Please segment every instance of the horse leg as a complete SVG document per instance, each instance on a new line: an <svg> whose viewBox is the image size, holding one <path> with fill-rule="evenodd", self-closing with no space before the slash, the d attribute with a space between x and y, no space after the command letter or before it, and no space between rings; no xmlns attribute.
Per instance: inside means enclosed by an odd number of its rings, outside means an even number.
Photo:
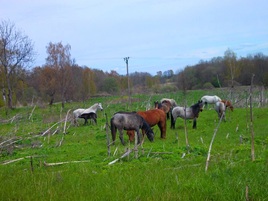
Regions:
<svg viewBox="0 0 268 201"><path fill-rule="evenodd" d="M140 144L140 133L139 129L136 130L137 136L137 144Z"/></svg>
<svg viewBox="0 0 268 201"><path fill-rule="evenodd" d="M122 144L125 145L125 144L123 136L123 130L121 128L119 131L119 134L120 132L119 137L120 139Z"/></svg>
<svg viewBox="0 0 268 201"><path fill-rule="evenodd" d="M197 127L197 123L196 118L194 118L193 123L193 129L196 129Z"/></svg>
<svg viewBox="0 0 268 201"><path fill-rule="evenodd" d="M173 117L173 115L171 115L172 119L171 117L171 127L169 128L174 129L175 129L175 126L176 118Z"/></svg>
<svg viewBox="0 0 268 201"><path fill-rule="evenodd" d="M97 124L97 119L95 118L93 118L93 120L95 124L96 126Z"/></svg>
<svg viewBox="0 0 268 201"><path fill-rule="evenodd" d="M88 124L88 122L87 117L84 117L85 123L84 121L84 125Z"/></svg>
<svg viewBox="0 0 268 201"><path fill-rule="evenodd" d="M135 135L134 130L127 130L127 134L129 137L129 141L132 142L134 141Z"/></svg>
<svg viewBox="0 0 268 201"><path fill-rule="evenodd" d="M164 139L166 138L166 121L162 121L164 122L159 122L158 125L159 128L161 133L161 138Z"/></svg>
<svg viewBox="0 0 268 201"><path fill-rule="evenodd" d="M113 146L115 144L116 136L117 128L116 127L112 122L111 120L111 130L112 140Z"/></svg>

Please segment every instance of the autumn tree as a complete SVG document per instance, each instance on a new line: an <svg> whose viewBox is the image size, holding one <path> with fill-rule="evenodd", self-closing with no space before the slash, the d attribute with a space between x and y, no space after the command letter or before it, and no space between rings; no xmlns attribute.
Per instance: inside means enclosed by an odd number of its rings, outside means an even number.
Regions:
<svg viewBox="0 0 268 201"><path fill-rule="evenodd" d="M30 63L34 61L35 52L34 51L34 47L32 41L25 35L20 31L15 28L15 24L8 21L2 21L0 24L0 68L1 86L4 100L8 99L7 100L7 104L8 108L13 108L13 103L12 105L15 84L18 77L18 73L28 66Z"/></svg>
<svg viewBox="0 0 268 201"><path fill-rule="evenodd" d="M39 82L39 88L41 92L45 95L49 97L49 105L51 105L54 103L56 91L57 91L57 77L55 76L57 72L56 73L56 69L49 66L44 66L41 70L41 71L38 78Z"/></svg>
<svg viewBox="0 0 268 201"><path fill-rule="evenodd" d="M71 59L71 53L70 55L71 46L68 44L64 46L61 42L57 43L52 43L51 41L47 47L46 46L48 56L46 59L46 65L47 65L53 68L56 72L55 74L57 82L58 89L59 95L60 93L62 103L62 107L64 108L64 104L66 100L66 98L67 92L69 87L71 87L72 80L72 76L71 69L73 62Z"/></svg>

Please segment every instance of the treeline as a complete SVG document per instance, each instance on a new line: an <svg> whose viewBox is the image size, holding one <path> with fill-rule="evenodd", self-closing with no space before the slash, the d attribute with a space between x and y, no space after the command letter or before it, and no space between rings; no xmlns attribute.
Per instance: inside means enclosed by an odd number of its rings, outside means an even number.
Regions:
<svg viewBox="0 0 268 201"><path fill-rule="evenodd" d="M160 72L155 76L145 72L136 72L129 75L129 79L126 75L119 75L116 71L106 72L96 69L92 69L85 66L81 67L76 64L67 65L60 69L47 64L41 67L36 67L27 71L26 70L19 72L16 82L14 82L14 103L27 104L37 100L43 101L52 104L55 102L62 101L63 106L65 101L84 101L93 96L124 95L128 95L128 78L130 85L131 93L152 93L173 92L177 90L206 89L218 87L233 87L241 85L250 85L252 76L254 73L254 85L268 86L268 57L262 54L258 54L253 56L248 56L234 61L233 66L229 66L230 62L227 58L221 57L214 58L209 61L201 61L197 64L193 66L188 66L183 70L176 73L171 73L174 71Z"/></svg>
<svg viewBox="0 0 268 201"><path fill-rule="evenodd" d="M254 55L241 58L237 58L236 54L230 49L226 50L223 57L214 58L209 61L201 61L197 64L193 66L187 66L181 72L173 73L178 69L172 69L162 72L160 71L154 76L146 72L136 72L129 75L119 75L116 71L106 72L85 66L79 66L71 56L71 47L69 44L65 45L61 43L49 43L46 48L47 52L47 57L44 65L35 67L31 69L27 68L34 59L35 54L32 41L26 36L15 29L15 25L7 21L3 21L0 25L0 79L2 95L0 99L0 107L6 106L7 108L11 108L17 105L27 105L30 103L34 104L39 101L51 104L61 101L62 108L67 101L84 101L93 96L122 95L127 95L130 89L130 93L151 93L174 92L178 90L183 90L200 89L218 87L233 87L237 85L250 85L254 73L254 84L264 86L268 86L268 57L261 53Z"/></svg>
<svg viewBox="0 0 268 201"><path fill-rule="evenodd" d="M186 88L187 89L197 89L219 87L232 87L242 85L250 85L252 77L255 78L253 84L268 87L268 57L260 53L254 55L250 55L237 59L236 54L231 50L229 49L225 52L224 57L219 57L213 58L209 61L201 61L197 64L193 66L187 66L183 71L179 72L176 76L177 87L180 89Z"/></svg>

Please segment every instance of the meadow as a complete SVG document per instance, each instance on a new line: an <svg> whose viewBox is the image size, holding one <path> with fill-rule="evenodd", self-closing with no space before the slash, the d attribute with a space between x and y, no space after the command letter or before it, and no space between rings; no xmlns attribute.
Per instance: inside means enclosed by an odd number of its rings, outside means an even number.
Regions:
<svg viewBox="0 0 268 201"><path fill-rule="evenodd" d="M253 105L253 128L254 134L255 160L253 161L251 155L251 128L250 109L247 102L248 94L243 91L235 93L236 99L233 112L227 111L226 122L221 122L218 128L212 147L208 170L205 171L206 162L209 148L215 129L219 123L218 117L214 109L208 108L201 112L197 122L197 129L192 129L192 120L187 120L185 129L183 119L177 119L175 129L170 129L170 120L167 120L167 139L161 139L158 127L154 127L155 136L154 143L145 138L143 145L123 158L119 158L128 150L133 150L135 144L132 142L125 146L122 145L117 134L115 145L110 146L110 155L107 146L107 135L111 139L109 128L107 124L113 114L118 111L131 111L144 110L148 107L153 107L154 100L159 100L164 97L175 99L179 105L193 105L202 95L214 93L222 97L228 98L229 91L210 91L198 90L185 93L180 92L176 93L145 95L133 95L129 106L127 96L94 97L85 102L79 102L66 103L63 110L60 103L50 107L46 105L36 105L8 110L0 107L0 180L0 200L116 200L245 200L268 200L268 152L267 148L268 140L268 126L267 122L268 106L259 107L256 100ZM98 124L83 125L83 119L79 120L80 124L77 128L69 122L65 123L66 114L77 108L86 108L97 102L101 102L104 110L98 112ZM188 132L189 147L186 146L185 130ZM124 135L126 142L129 136Z"/></svg>

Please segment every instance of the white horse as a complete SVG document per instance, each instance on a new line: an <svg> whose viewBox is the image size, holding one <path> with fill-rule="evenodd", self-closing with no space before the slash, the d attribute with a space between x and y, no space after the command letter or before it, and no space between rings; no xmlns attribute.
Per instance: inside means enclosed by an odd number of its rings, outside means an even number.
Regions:
<svg viewBox="0 0 268 201"><path fill-rule="evenodd" d="M225 116L226 106L223 102L219 101L215 103L215 110L217 113L220 120L222 116L222 120L223 118L225 122L226 120Z"/></svg>
<svg viewBox="0 0 268 201"><path fill-rule="evenodd" d="M215 95L213 96L206 95L202 97L201 100L204 105L204 107L208 105L206 104L214 104L219 101L221 101L221 98Z"/></svg>
<svg viewBox="0 0 268 201"><path fill-rule="evenodd" d="M166 101L170 102L172 107L176 107L177 105L176 101L173 99L165 98L163 98L159 101L162 103Z"/></svg>
<svg viewBox="0 0 268 201"><path fill-rule="evenodd" d="M91 108L84 109L80 108L73 111L73 122L76 126L77 124L77 119L80 118L84 118L85 120L85 125L87 122L87 117L90 116L86 114L95 113L98 111L96 110L101 110L101 111L103 110L102 105L101 103L95 103L95 104L90 107Z"/></svg>

